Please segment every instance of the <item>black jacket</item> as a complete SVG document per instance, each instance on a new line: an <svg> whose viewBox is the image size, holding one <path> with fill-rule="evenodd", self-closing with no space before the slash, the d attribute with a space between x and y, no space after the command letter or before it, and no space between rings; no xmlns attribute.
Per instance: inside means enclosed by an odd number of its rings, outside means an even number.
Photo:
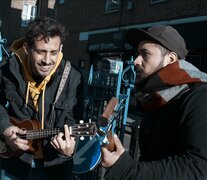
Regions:
<svg viewBox="0 0 207 180"><path fill-rule="evenodd" d="M0 115L0 134L7 128L11 125L9 121L9 116L11 116L21 120L31 119L36 120L40 120L42 115L41 108L41 95L39 101L39 112L37 113L32 103L33 102L28 102L27 108L25 105L26 88L27 88L26 84L23 78L22 67L14 55L12 58L5 62L1 63L0 72ZM51 79L47 84L45 92L45 113L45 128L52 128L57 127L62 128L65 123L69 125L73 125L76 123L74 118L73 111L75 104L76 106L77 98L76 96L78 88L80 84L80 73L72 67L68 78L61 94L55 106L55 117L53 122L48 126L48 121L51 111L52 103L54 102L59 83L62 76L66 61L62 59L62 61L55 73ZM44 157L45 165L48 166L56 164L61 164L65 159L60 158L56 150L50 145L49 140L44 140ZM26 153L24 153L20 158L20 159L30 164L32 156ZM10 160L2 160L2 164L7 163L12 163L12 159L17 159L12 157Z"/></svg>
<svg viewBox="0 0 207 180"><path fill-rule="evenodd" d="M147 112L142 121L140 129L140 149L141 155L139 161L136 161L131 158L127 152L124 152L112 168L111 167L105 177L108 180L126 180L130 179L145 180L207 180L207 87L206 83L201 85L196 85L186 92L180 97L169 102L164 106L158 110L151 112Z"/></svg>

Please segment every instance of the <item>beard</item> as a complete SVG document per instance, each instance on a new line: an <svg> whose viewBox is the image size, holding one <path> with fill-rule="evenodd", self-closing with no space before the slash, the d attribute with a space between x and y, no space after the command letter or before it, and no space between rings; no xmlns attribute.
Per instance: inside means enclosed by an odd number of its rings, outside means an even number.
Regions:
<svg viewBox="0 0 207 180"><path fill-rule="evenodd" d="M158 67L154 67L150 73L146 73L142 67L138 65L135 67L136 75L135 86L135 90L137 91L143 87L145 83L152 75L156 73L165 66L163 66L164 60L164 58L162 58L160 62L157 66Z"/></svg>
<svg viewBox="0 0 207 180"><path fill-rule="evenodd" d="M145 79L146 79L147 76L146 75L142 67L138 66L137 65L135 69L136 73L136 78L135 82L136 84L141 82Z"/></svg>

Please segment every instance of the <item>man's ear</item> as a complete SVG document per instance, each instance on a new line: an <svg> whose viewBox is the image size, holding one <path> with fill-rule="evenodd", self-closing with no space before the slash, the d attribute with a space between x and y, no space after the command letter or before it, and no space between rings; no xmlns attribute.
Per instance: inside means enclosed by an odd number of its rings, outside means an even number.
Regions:
<svg viewBox="0 0 207 180"><path fill-rule="evenodd" d="M23 44L23 48L25 52L26 55L28 55L28 45L25 41Z"/></svg>
<svg viewBox="0 0 207 180"><path fill-rule="evenodd" d="M170 52L169 55L170 60L169 58L169 64L171 64L178 60L178 57L176 53L174 52Z"/></svg>

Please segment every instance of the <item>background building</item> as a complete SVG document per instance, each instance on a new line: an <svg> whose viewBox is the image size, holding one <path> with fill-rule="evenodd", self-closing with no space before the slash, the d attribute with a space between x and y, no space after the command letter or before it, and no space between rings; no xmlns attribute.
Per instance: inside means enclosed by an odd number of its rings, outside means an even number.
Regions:
<svg viewBox="0 0 207 180"><path fill-rule="evenodd" d="M65 57L69 59L73 64L78 65L84 62L85 68L89 69L91 63L96 63L100 56L123 56L125 49L123 43L124 37L124 31L130 28L146 28L156 24L162 24L171 25L178 29L185 39L189 50L190 60L205 71L207 70L206 61L206 47L205 43L207 39L206 31L207 23L207 0L103 0L99 1L95 0L62 0L56 1L55 5L52 9L47 6L48 2L55 2L55 0L32 0L36 2L37 8L37 16L47 15L54 18L66 26L69 32L69 35L64 46L65 53ZM11 5L12 2L26 3L31 2L28 0L9 0L5 1L0 1L1 33L8 41L8 46L15 39L22 35L24 32L24 27L21 27L21 10L12 8Z"/></svg>
<svg viewBox="0 0 207 180"><path fill-rule="evenodd" d="M182 34L186 41L189 52L187 60L191 62L202 70L207 72L207 37L206 33L207 27L207 0L98 0L9 0L5 1L0 1L0 11L1 27L0 29L2 36L8 40L7 46L10 46L13 41L23 35L25 28L21 26L22 21L21 16L22 12L21 8L24 3L31 3L36 4L37 16L48 16L56 19L61 23L65 25L69 33L69 34L63 47L64 53L64 57L69 60L75 65L78 66L87 71L92 64L96 67L97 63L107 58L109 59L127 61L134 53L125 42L125 33L128 28L147 28L153 25L160 24L171 25L177 29ZM12 7L15 3L19 8L19 9ZM133 96L131 99L131 103L133 103Z"/></svg>

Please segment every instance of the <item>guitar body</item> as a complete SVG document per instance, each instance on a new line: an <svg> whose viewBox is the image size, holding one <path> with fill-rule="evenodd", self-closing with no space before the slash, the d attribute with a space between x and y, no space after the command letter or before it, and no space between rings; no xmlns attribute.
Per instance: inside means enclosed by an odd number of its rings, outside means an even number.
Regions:
<svg viewBox="0 0 207 180"><path fill-rule="evenodd" d="M41 128L41 125L39 121L33 120L27 120L21 121L14 119L16 118L10 117L10 122L15 126L19 127L20 129L31 130L37 130ZM29 152L33 153L34 157L39 158L40 158L44 155L42 155L41 144L39 139L30 139L32 140L28 140L29 148L28 152ZM0 149L3 149L0 152L1 153L1 157L8 158L12 157L13 156L19 156L24 152L20 151L13 151L10 147L6 145L6 143L2 141L1 140L0 144L3 144L2 145Z"/></svg>
<svg viewBox="0 0 207 180"><path fill-rule="evenodd" d="M101 119L105 122L101 122L98 124L105 124L105 126L100 126L99 128L102 133L99 133L97 130L96 137L95 135L92 139L88 138L85 138L82 142L81 139L78 143L76 152L73 157L74 163L73 173L79 174L86 173L86 172L94 170L101 161L101 147L103 146L107 148L108 150L113 151L115 147L113 139L113 135L115 131L116 123L116 121L111 120L112 121L114 121L112 123L106 122L104 121L110 121L111 117L114 112L114 109L118 102L117 98L112 98L109 102L103 114L102 115L103 119ZM110 127L110 131L108 131L109 125Z"/></svg>
<svg viewBox="0 0 207 180"><path fill-rule="evenodd" d="M88 171L92 171L99 163L101 159L101 147L100 143L97 139L96 137L92 137L92 139L89 137L88 137L83 140L79 140L77 147L77 150L73 157L74 164L73 173L80 174L88 172Z"/></svg>
<svg viewBox="0 0 207 180"><path fill-rule="evenodd" d="M100 162L101 160L101 147L103 146L107 148L108 150L113 151L114 149L114 143L113 139L114 129L116 124L114 120L113 128L109 133L107 137L105 136L101 136L97 135L93 137L91 138L93 139L88 138L88 137L83 140L79 140L76 152L73 157L74 164L73 173L79 174L86 173L95 169ZM101 127L102 130L105 131L107 127ZM106 139L108 142L108 144L106 143L105 142Z"/></svg>
<svg viewBox="0 0 207 180"><path fill-rule="evenodd" d="M39 130L41 129L41 125L39 121L35 120L27 120L21 121L17 120L14 118L10 117L10 120L12 124L20 128L20 129L31 130ZM32 152L36 151L37 144L36 143L40 140L36 139L32 139L30 140L29 141L29 151Z"/></svg>

